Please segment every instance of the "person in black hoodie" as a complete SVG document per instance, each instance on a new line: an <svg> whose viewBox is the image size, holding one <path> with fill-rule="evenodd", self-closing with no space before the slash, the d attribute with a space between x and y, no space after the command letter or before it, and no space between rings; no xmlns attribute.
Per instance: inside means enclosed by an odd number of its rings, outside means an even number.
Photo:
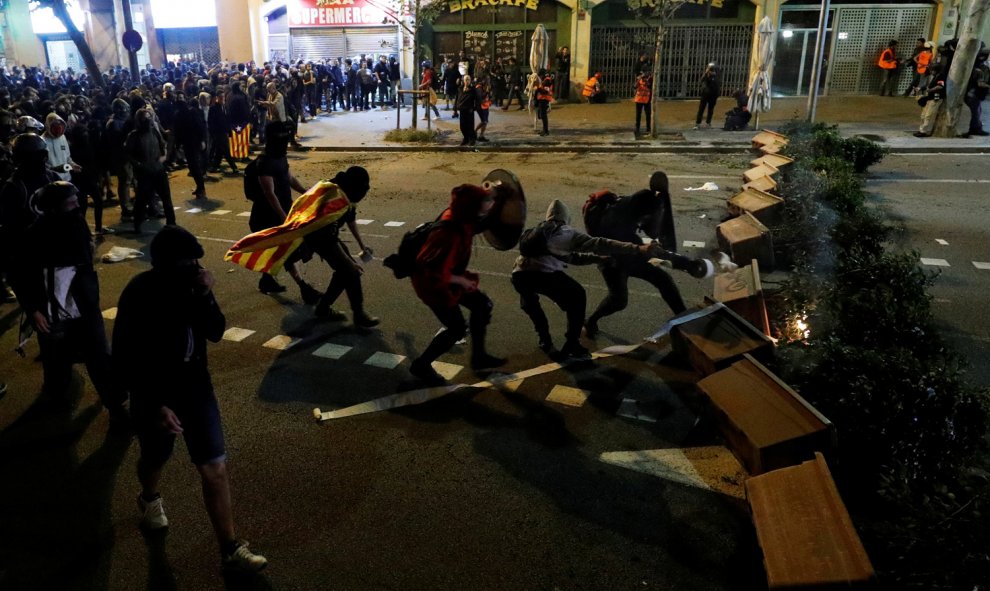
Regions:
<svg viewBox="0 0 990 591"><path fill-rule="evenodd" d="M187 160L188 166L196 185L193 195L199 199L206 199L205 179L206 149L208 136L207 125L197 98L190 98L187 103L180 103L176 117L176 140L182 147Z"/></svg>
<svg viewBox="0 0 990 591"><path fill-rule="evenodd" d="M720 94L721 76L719 71L715 63L711 62L707 66L702 76L699 81L700 87L700 101L694 129L698 129L701 127L703 114L705 114L705 126L710 127L714 109L718 98Z"/></svg>
<svg viewBox="0 0 990 591"><path fill-rule="evenodd" d="M38 334L44 375L43 393L56 400L65 397L71 380L71 367L76 361L82 360L103 404L114 422L126 421L127 415L123 405L127 395L113 375L99 297L99 280L93 265L94 247L88 226L80 211L78 190L69 182L57 181L42 188L38 193L37 201L43 215L27 230L23 249L26 254L18 294L22 309Z"/></svg>
<svg viewBox="0 0 990 591"><path fill-rule="evenodd" d="M211 153L209 163L211 172L218 172L222 160L226 160L231 170L231 174L237 174L238 170L235 162L231 156L229 147L228 134L231 128L226 106L224 93L218 92L214 99L213 105L209 108L208 127L210 138Z"/></svg>
<svg viewBox="0 0 990 591"><path fill-rule="evenodd" d="M462 78L462 84L459 90L456 102L456 108L458 112L459 125L462 136L461 146L475 146L477 141L477 135L474 124L474 112L479 107L480 103L477 90L470 75L464 75Z"/></svg>

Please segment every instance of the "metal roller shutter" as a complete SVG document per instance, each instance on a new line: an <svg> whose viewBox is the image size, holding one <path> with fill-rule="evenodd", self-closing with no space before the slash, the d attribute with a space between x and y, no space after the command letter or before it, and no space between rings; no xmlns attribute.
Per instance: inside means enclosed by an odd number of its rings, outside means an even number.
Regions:
<svg viewBox="0 0 990 591"><path fill-rule="evenodd" d="M361 54L371 55L390 54L398 54L399 42L396 29L392 27L363 27L361 28L348 28L344 30L348 56L353 56Z"/></svg>
<svg viewBox="0 0 990 591"><path fill-rule="evenodd" d="M273 34L269 36L269 60L288 61L289 57L289 36L286 34Z"/></svg>
<svg viewBox="0 0 990 591"><path fill-rule="evenodd" d="M323 29L314 28L310 29L290 29L291 42L290 49L291 59L318 60L337 58L347 55L345 48L345 41L343 30L338 28L327 28Z"/></svg>

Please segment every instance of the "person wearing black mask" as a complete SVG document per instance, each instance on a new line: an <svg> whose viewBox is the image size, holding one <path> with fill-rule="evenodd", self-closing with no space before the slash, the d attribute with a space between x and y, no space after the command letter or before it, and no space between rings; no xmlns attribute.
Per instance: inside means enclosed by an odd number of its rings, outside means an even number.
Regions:
<svg viewBox="0 0 990 591"><path fill-rule="evenodd" d="M196 185L193 195L198 199L206 199L205 183L206 151L208 135L206 120L197 98L189 98L187 104L178 103L175 128L177 142L182 146L190 172Z"/></svg>
<svg viewBox="0 0 990 591"><path fill-rule="evenodd" d="M168 175L165 166L167 144L153 123L155 113L149 108L142 108L135 114L135 130L129 134L125 143L125 150L134 170L137 185L135 195L134 218L134 232L140 233L147 209L152 207L152 198L156 193L161 200L167 225L175 225L176 221L171 195Z"/></svg>
<svg viewBox="0 0 990 591"><path fill-rule="evenodd" d="M290 173L286 150L294 132L291 122L274 122L267 125L266 132L266 142L264 153L253 162L246 171L244 182L245 195L253 203L248 225L253 233L281 225L285 220L293 202L292 190L302 194L308 190ZM285 268L299 287L304 303L316 304L320 297L320 292L304 281L294 265L300 255L295 254L284 264ZM259 281L258 290L266 294L281 293L287 290L272 275L264 273Z"/></svg>
<svg viewBox="0 0 990 591"><path fill-rule="evenodd" d="M88 225L81 214L78 189L66 181L57 181L42 188L38 193L37 201L43 215L26 231L22 278L18 293L22 308L38 335L44 374L43 393L54 401L66 398L71 378L71 368L74 362L82 360L104 406L115 424L126 424L127 414L124 405L126 394L114 377L99 298L99 280L93 265L94 247Z"/></svg>
<svg viewBox="0 0 990 591"><path fill-rule="evenodd" d="M223 429L219 407L208 368L207 341L219 342L227 325L212 290L216 279L198 263L205 251L193 235L179 226L165 226L149 245L153 268L134 277L121 293L113 336L114 363L132 396L132 418L141 449L137 475L141 486L137 501L143 529L160 530L169 526L159 489L163 468L173 452L176 435L182 434L188 452L200 475L205 505L219 545L223 569L257 572L268 564L264 557L251 551L235 535ZM155 375L149 380L147 363L154 363Z"/></svg>

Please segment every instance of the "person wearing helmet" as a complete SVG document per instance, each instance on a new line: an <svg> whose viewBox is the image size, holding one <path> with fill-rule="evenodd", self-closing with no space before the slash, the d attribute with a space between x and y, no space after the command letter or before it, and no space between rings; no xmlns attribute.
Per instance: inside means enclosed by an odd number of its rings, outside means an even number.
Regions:
<svg viewBox="0 0 990 591"><path fill-rule="evenodd" d="M133 216L133 212L130 194L130 186L133 175L133 170L124 150L124 146L127 136L132 128L130 107L127 101L117 98L112 101L111 105L112 117L107 121L101 137L101 149L105 157L111 174L117 178L117 192L120 204L122 221L127 221Z"/></svg>
<svg viewBox="0 0 990 591"><path fill-rule="evenodd" d="M75 186L66 181L55 181L37 191L37 203L42 215L27 229L21 250L23 257L18 295L21 306L38 335L44 377L43 394L55 402L67 402L73 364L80 360L85 364L90 378L114 426L126 426L127 413L124 407L126 393L114 377L99 298L99 280L93 265L94 247L89 228L79 209L79 193Z"/></svg>
<svg viewBox="0 0 990 591"><path fill-rule="evenodd" d="M48 155L47 145L42 137L33 133L26 133L17 136L13 141L12 148L15 170L0 189L0 256L13 258L13 253L21 248L25 230L36 220L37 212L32 202L32 197L37 190L54 181L59 180L47 167Z"/></svg>
<svg viewBox="0 0 990 591"><path fill-rule="evenodd" d="M141 108L135 115L135 129L129 134L125 143L125 150L133 168L137 184L135 196L134 219L134 231L139 234L147 212L152 205L152 198L156 193L161 200L167 225L172 225L176 223L175 213L172 202L168 175L165 168L166 154L166 142L154 124L154 112L149 108Z"/></svg>
<svg viewBox="0 0 990 591"><path fill-rule="evenodd" d="M198 262L204 255L204 249L190 232L177 226L165 226L153 239L150 246L152 268L134 277L121 293L113 335L113 363L131 397L131 416L140 447L137 474L141 489L137 499L142 529L163 530L169 526L159 489L163 468L172 454L177 434L182 434L187 452L200 475L205 503L221 552L221 563L224 568L252 572L260 570L268 564L266 558L252 552L235 536L222 421L209 370L206 341L219 342L227 324L212 290L216 279ZM154 364L155 374L150 380L147 371L149 361Z"/></svg>

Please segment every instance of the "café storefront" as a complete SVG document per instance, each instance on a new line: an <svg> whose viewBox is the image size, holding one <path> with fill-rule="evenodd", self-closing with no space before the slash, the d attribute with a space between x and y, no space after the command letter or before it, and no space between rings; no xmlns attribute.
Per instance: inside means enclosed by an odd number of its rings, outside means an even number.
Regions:
<svg viewBox="0 0 990 591"><path fill-rule="evenodd" d="M398 25L389 24L385 14L375 3L364 0L288 0L284 17L269 20L269 36L279 34L278 28L280 24L288 30L285 52L293 60L318 60L365 55L371 56L400 54L401 42Z"/></svg>

